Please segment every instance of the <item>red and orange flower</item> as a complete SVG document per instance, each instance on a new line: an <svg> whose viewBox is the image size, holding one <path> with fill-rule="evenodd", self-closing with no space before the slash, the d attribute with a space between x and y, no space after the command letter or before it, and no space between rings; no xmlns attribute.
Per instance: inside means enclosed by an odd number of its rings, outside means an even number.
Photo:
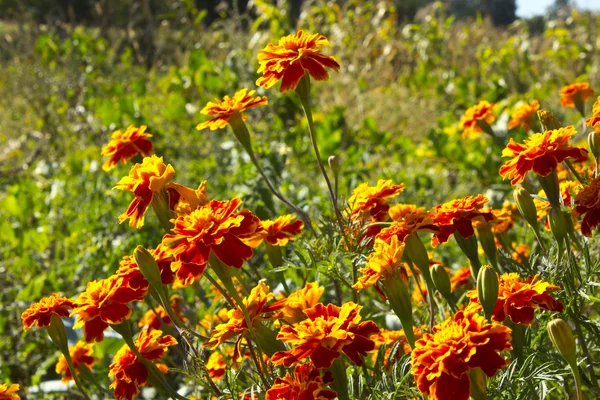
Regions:
<svg viewBox="0 0 600 400"><path fill-rule="evenodd" d="M118 400L126 399L131 400L137 396L140 392L140 388L144 387L148 380L149 371L142 361L138 359L134 352L125 344L116 354L112 364L109 367L109 377L114 375L114 379L109 388L115 389L115 398ZM162 331L146 329L141 331L134 343L136 348L144 358L149 361L157 361L164 357L167 351L168 347L176 345L177 341L174 337L167 335L162 337ZM166 368L162 364L160 368L164 374Z"/></svg>
<svg viewBox="0 0 600 400"><path fill-rule="evenodd" d="M585 124L593 128L600 127L600 97L598 97L598 98L594 103L592 107L592 117L588 119L586 119Z"/></svg>
<svg viewBox="0 0 600 400"><path fill-rule="evenodd" d="M151 156L153 149L152 143L148 139L153 136L145 131L147 126L142 126L137 128L132 125L124 132L117 130L112 133L111 140L107 145L102 148L101 155L110 157L103 165L103 170L108 171L114 168L119 162L126 163L137 154L145 156Z"/></svg>
<svg viewBox="0 0 600 400"><path fill-rule="evenodd" d="M96 362L96 358L93 357L93 344L91 343L87 344L83 342L79 341L75 345L70 347L69 351L73 364L75 370L78 370L79 365L85 365L89 370ZM61 354L58 359L55 369L57 374L62 375L61 379L64 384L74 379L70 370L65 356Z"/></svg>
<svg viewBox="0 0 600 400"><path fill-rule="evenodd" d="M129 227L140 228L144 225L144 216L148 208L152 203L155 196L166 189L167 185L176 172L170 164L164 164L163 158L153 155L150 157L145 157L141 164L135 164L131 169L128 176L122 178L114 188L130 192L134 195L134 199L124 213L119 216L119 224L130 218Z"/></svg>
<svg viewBox="0 0 600 400"><path fill-rule="evenodd" d="M304 227L304 223L300 220L298 220L292 215L286 215L278 217L274 220L264 220L260 221L260 225L255 238L257 242L264 240L271 246L285 246L290 241L295 239L302 231Z"/></svg>
<svg viewBox="0 0 600 400"><path fill-rule="evenodd" d="M472 275L470 267L461 267L454 272L450 278L451 288L451 292L453 292L460 286L469 285L471 280Z"/></svg>
<svg viewBox="0 0 600 400"><path fill-rule="evenodd" d="M563 87L560 90L561 97L560 101L562 107L568 107L573 108L577 106L577 102L585 103L588 99L594 95L594 90L590 88L589 83L587 82L577 82Z"/></svg>
<svg viewBox="0 0 600 400"><path fill-rule="evenodd" d="M10 384L12 385L4 384L0 384L0 400L20 400L20 396L15 392L18 392L20 388L19 384Z"/></svg>
<svg viewBox="0 0 600 400"><path fill-rule="evenodd" d="M412 351L403 329L399 330L393 330L381 329L380 333L372 335L371 338L375 343L375 347L373 357L374 365L377 359L379 349L385 344L386 348L385 347L384 361L383 365L386 369L401 358L402 354L408 354ZM413 327L414 336L419 339L423 334L421 330L415 327ZM395 359L390 359L393 348L397 343L399 347L395 354Z"/></svg>
<svg viewBox="0 0 600 400"><path fill-rule="evenodd" d="M84 326L84 336L87 342L98 341L102 341L104 337L104 330L111 324L119 324L130 317L132 312L128 305L130 302L143 300L146 293L141 292L138 288L134 288L127 286L124 278L114 275L106 279L88 283L85 291L74 301L74 308L71 315L77 314L77 318L75 328Z"/></svg>
<svg viewBox="0 0 600 400"><path fill-rule="evenodd" d="M420 391L436 400L468 400L470 396L470 386L469 369L479 368L489 377L494 376L498 371L506 366L506 361L499 353L503 351L512 349L511 342L511 330L503 325L487 322L484 317L474 313L459 311L455 316L433 327L431 334L426 333L418 340L411 355L412 363L412 373Z"/></svg>
<svg viewBox="0 0 600 400"><path fill-rule="evenodd" d="M509 143L502 153L502 157L512 157L500 169L500 175L504 178L512 179L510 184L514 185L523 182L528 171L532 170L537 174L541 176L546 176L553 172L557 168L557 164L562 162L566 159L580 159L586 157L588 152L583 148L570 146L570 139L576 132L573 126L569 126L554 130L550 130L543 133L536 133L532 135L521 144L517 143L511 138Z"/></svg>
<svg viewBox="0 0 600 400"><path fill-rule="evenodd" d="M478 195L457 199L435 206L433 210L433 223L437 226L438 230L432 238L432 246L436 247L441 243L447 242L450 236L457 231L463 238L467 238L475 234L473 226L473 221L491 221L494 217L491 212L484 212L483 208L489 200L486 196L479 194Z"/></svg>
<svg viewBox="0 0 600 400"><path fill-rule="evenodd" d="M396 185L392 184L392 180L379 180L376 186L369 186L366 182L361 184L353 190L352 196L348 199L349 209L349 213L352 219L365 221L371 218L377 221L383 221L388 219L389 204L387 200L398 196L405 188L405 184L400 184Z"/></svg>
<svg viewBox="0 0 600 400"><path fill-rule="evenodd" d="M592 230L600 224L600 177L596 177L575 196L575 208L573 212L574 216L584 215L584 217L581 226L582 233L586 236L590 237L592 234Z"/></svg>
<svg viewBox="0 0 600 400"><path fill-rule="evenodd" d="M206 205L209 201L206 191L206 187L207 181L202 181L196 190L190 188L176 183L171 183L167 185L166 189L169 195L169 209L173 211L178 216L186 215L190 213L198 207Z"/></svg>
<svg viewBox="0 0 600 400"><path fill-rule="evenodd" d="M282 79L280 93L295 89L306 72L314 79L318 81L327 80L329 76L326 67L338 71L341 67L333 57L321 55L320 47L327 46L329 42L325 36L318 34L307 34L301 30L294 34L289 35L280 39L277 45L269 44L258 54L259 67L258 72L264 74L255 82L258 86L268 89Z"/></svg>
<svg viewBox="0 0 600 400"><path fill-rule="evenodd" d="M363 357L375 348L375 342L369 338L373 334L379 333L379 329L373 321L361 321L360 311L362 307L352 302L344 303L341 307L331 304L325 306L320 303L309 309L303 311L309 318L293 326L286 325L281 328L277 338L294 346L291 350L276 352L271 359L274 365L283 365L290 367L299 363L306 358L310 358L316 368L329 368L342 352L348 356L356 365L360 366L364 364Z"/></svg>
<svg viewBox="0 0 600 400"><path fill-rule="evenodd" d="M540 103L536 100L532 100L531 104L523 103L517 108L513 114L511 119L508 124L508 129L513 129L522 124L524 131L529 131L533 123L533 119L540 107Z"/></svg>
<svg viewBox="0 0 600 400"><path fill-rule="evenodd" d="M438 228L435 225L431 214L426 211L424 207L418 207L412 204L397 204L389 209L389 214L393 222L390 226L382 230L375 238L390 243L391 237L396 237L402 242L411 234L419 232L436 232Z"/></svg>
<svg viewBox="0 0 600 400"><path fill-rule="evenodd" d="M465 139L471 134L478 134L486 130L495 119L493 111L494 103L489 103L488 101L482 100L478 104L467 109L460 121L459 126L463 131L462 138Z"/></svg>
<svg viewBox="0 0 600 400"><path fill-rule="evenodd" d="M534 312L538 307L547 310L555 312L562 312L564 308L562 303L553 298L549 294L560 289L560 287L553 285L548 282L540 280L539 275L531 276L524 280L520 278L518 273L506 273L500 276L498 299L492 315L492 320L499 322L503 322L508 316L513 323L530 326L534 320ZM472 303L480 304L476 289L466 292Z"/></svg>
<svg viewBox="0 0 600 400"><path fill-rule="evenodd" d="M166 311L162 306L158 306L153 311L152 309L147 311L139 322L137 326L142 327L146 326L150 329L161 329L162 322L163 323L169 326L173 326L171 319ZM182 315L180 310L183 299L177 295L173 295L170 300L170 304L173 311L182 322L186 322L186 318Z"/></svg>
<svg viewBox="0 0 600 400"><path fill-rule="evenodd" d="M242 200L235 198L229 201L223 201L211 200L208 204L199 207L189 214L178 217L174 222L173 234L166 234L163 238L163 244L171 249L176 260L172 265L172 269L176 272L176 277L186 286L190 285L204 273L211 251L226 265L231 267L240 268L244 262L252 257L254 250L244 241L249 241L255 234L259 226L259 219L247 210L236 212Z"/></svg>
<svg viewBox="0 0 600 400"><path fill-rule="evenodd" d="M337 393L331 389L327 389L327 385L333 382L333 377L329 371L322 374L320 369L315 368L312 364L308 363L296 366L292 376L288 371L282 379L278 377L272 387L266 392L265 396L266 400L332 400L337 397Z"/></svg>
<svg viewBox="0 0 600 400"><path fill-rule="evenodd" d="M407 266L402 260L405 244L399 240L397 236L392 236L388 242L380 239L376 239L373 252L369 254L367 263L364 267L360 269L360 276L353 288L360 291L366 288L376 286L380 281L384 281L391 277L399 276L406 282L410 273L410 271Z"/></svg>
<svg viewBox="0 0 600 400"><path fill-rule="evenodd" d="M316 305L319 301L325 289L319 286L317 282L311 282L313 283L308 283L302 288L290 294L285 300L284 305L281 309L282 315L282 319L291 324L296 324L307 318L303 311Z"/></svg>
<svg viewBox="0 0 600 400"><path fill-rule="evenodd" d="M212 131L224 128L229 124L229 119L236 113L241 113L250 108L268 105L268 100L266 96L259 96L253 97L256 92L255 90L249 91L245 88L236 92L233 98L227 95L221 100L215 99L215 102L210 102L201 110L201 114L214 117L206 121L197 125L196 130L202 130L208 128ZM248 119L245 115L240 117L244 120Z"/></svg>
<svg viewBox="0 0 600 400"><path fill-rule="evenodd" d="M70 312L75 306L75 304L73 300L63 297L56 293L54 293L50 296L42 299L37 303L32 304L29 308L22 313L21 317L24 329L26 331L35 325L39 328L50 326L52 315L55 314L62 318L69 316Z"/></svg>

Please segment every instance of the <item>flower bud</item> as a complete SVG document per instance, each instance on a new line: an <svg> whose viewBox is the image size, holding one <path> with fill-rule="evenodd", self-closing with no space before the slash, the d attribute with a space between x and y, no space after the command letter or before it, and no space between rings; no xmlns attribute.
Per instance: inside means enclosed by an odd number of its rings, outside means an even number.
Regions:
<svg viewBox="0 0 600 400"><path fill-rule="evenodd" d="M533 200L529 192L525 188L521 187L516 187L513 194L515 202L519 211L522 216L532 228L537 229L537 211Z"/></svg>
<svg viewBox="0 0 600 400"><path fill-rule="evenodd" d="M487 391L486 376L481 368L475 367L477 368L470 368L468 373L469 377L470 385L470 396L475 400L482 400L487 399Z"/></svg>
<svg viewBox="0 0 600 400"><path fill-rule="evenodd" d="M499 286L498 275L492 267L488 265L484 265L479 271L477 279L477 287L478 297L484 311L486 318L490 321L498 298Z"/></svg>
<svg viewBox="0 0 600 400"><path fill-rule="evenodd" d="M492 266L496 269L498 269L497 250L495 241L494 236L491 230L491 226L487 222L483 222L477 229L479 240L486 256Z"/></svg>
<svg viewBox="0 0 600 400"><path fill-rule="evenodd" d="M334 174L334 176L338 176L341 167L339 159L334 155L333 155L328 158L328 164L330 168Z"/></svg>
<svg viewBox="0 0 600 400"><path fill-rule="evenodd" d="M413 349L415 344L415 339L413 331L412 306L411 299L406 286L402 278L398 276L394 276L384 280L384 292L389 302L392 309L399 319L408 341Z"/></svg>
<svg viewBox="0 0 600 400"><path fill-rule="evenodd" d="M481 265L479 258L478 247L478 241L476 235L472 235L467 238L463 238L461 234L458 231L453 234L456 242L463 252L469 259L472 276L477 276L480 269Z"/></svg>
<svg viewBox="0 0 600 400"><path fill-rule="evenodd" d="M435 286L442 296L447 297L451 296L451 285L449 276L447 272L443 266L436 263L431 269L431 275Z"/></svg>
<svg viewBox="0 0 600 400"><path fill-rule="evenodd" d="M545 110L539 110L537 113L539 119L542 127L544 131L553 130L561 128L561 124L555 118L553 113Z"/></svg>
<svg viewBox="0 0 600 400"><path fill-rule="evenodd" d="M146 249L142 245L137 246L134 252L134 256L137 264L140 270L148 282L157 290L162 291L162 282L159 267L153 255Z"/></svg>
<svg viewBox="0 0 600 400"><path fill-rule="evenodd" d="M429 268L429 257L426 249L422 242L416 233L412 233L405 238L405 250L407 255L418 268L422 275L425 281L428 288L433 284L430 273Z"/></svg>
<svg viewBox="0 0 600 400"><path fill-rule="evenodd" d="M548 215L548 220L550 227L552 233L555 238L559 244L562 244L566 236L568 227L566 217L564 213L560 208L552 207Z"/></svg>
<svg viewBox="0 0 600 400"><path fill-rule="evenodd" d="M567 323L562 319L558 318L549 322L547 326L549 336L554 346L570 365L576 365L576 347L574 337L571 329Z"/></svg>
<svg viewBox="0 0 600 400"><path fill-rule="evenodd" d="M596 158L600 157L600 132L592 131L588 136L588 146L590 150L590 151L594 156Z"/></svg>

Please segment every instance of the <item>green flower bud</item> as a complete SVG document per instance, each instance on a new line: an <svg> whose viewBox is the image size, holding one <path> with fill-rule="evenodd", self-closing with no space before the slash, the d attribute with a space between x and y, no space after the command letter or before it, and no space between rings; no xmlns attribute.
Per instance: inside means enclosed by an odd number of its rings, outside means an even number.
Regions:
<svg viewBox="0 0 600 400"><path fill-rule="evenodd" d="M497 250L495 241L494 236L491 230L491 226L487 222L483 222L477 229L479 240L486 256L492 266L496 269L498 269Z"/></svg>
<svg viewBox="0 0 600 400"><path fill-rule="evenodd" d="M157 263L153 255L146 249L142 245L137 246L134 252L134 256L137 264L140 270L148 282L157 290L162 291L162 282L159 268Z"/></svg>
<svg viewBox="0 0 600 400"><path fill-rule="evenodd" d="M537 220L537 210L532 198L529 192L525 188L521 187L516 187L513 193L515 202L519 211L522 216L532 228L537 229L538 225Z"/></svg>
<svg viewBox="0 0 600 400"><path fill-rule="evenodd" d="M429 257L426 249L419 237L417 233L412 233L405 238L405 250L407 255L418 268L422 275L428 287L433 284L430 273L429 268Z"/></svg>
<svg viewBox="0 0 600 400"><path fill-rule="evenodd" d="M558 318L549 322L547 326L549 336L554 346L570 365L576 365L576 349L575 340L570 327L563 319Z"/></svg>
<svg viewBox="0 0 600 400"><path fill-rule="evenodd" d="M479 271L477 279L477 289L479 301L483 308L486 318L490 321L498 298L499 288L499 279L497 274L493 268L488 265L483 265Z"/></svg>
<svg viewBox="0 0 600 400"><path fill-rule="evenodd" d="M600 157L600 133L598 132L592 131L588 136L587 141L588 139L588 146L590 151L594 156L596 158Z"/></svg>
<svg viewBox="0 0 600 400"><path fill-rule="evenodd" d="M411 347L414 348L415 340L413 329L412 306L410 294L402 278L397 276L396 276L383 280L384 292L390 304L390 306L400 320L403 329Z"/></svg>
<svg viewBox="0 0 600 400"><path fill-rule="evenodd" d="M477 276L481 267L478 251L478 241L476 235L472 235L467 238L463 238L461 234L458 231L453 234L456 242L463 252L469 259L472 276Z"/></svg>
<svg viewBox="0 0 600 400"><path fill-rule="evenodd" d="M340 162L338 158L334 155L333 155L328 158L328 164L330 168L334 174L334 176L338 176L339 173L341 168Z"/></svg>
<svg viewBox="0 0 600 400"><path fill-rule="evenodd" d="M552 207L548 214L548 220L550 227L552 233L558 243L562 244L567 234L568 230L568 225L565 214L560 208Z"/></svg>
<svg viewBox="0 0 600 400"><path fill-rule="evenodd" d="M449 276L447 272L444 267L436 263L431 269L431 275L435 286L442 296L447 297L451 296L451 285Z"/></svg>

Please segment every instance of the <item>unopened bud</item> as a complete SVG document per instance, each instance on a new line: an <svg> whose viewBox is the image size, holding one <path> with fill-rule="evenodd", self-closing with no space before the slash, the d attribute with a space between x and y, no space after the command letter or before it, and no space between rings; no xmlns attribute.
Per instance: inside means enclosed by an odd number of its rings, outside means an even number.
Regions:
<svg viewBox="0 0 600 400"><path fill-rule="evenodd" d="M495 241L494 236L491 230L491 226L487 222L483 222L477 229L479 240L486 256L492 266L496 269L498 269L497 250Z"/></svg>
<svg viewBox="0 0 600 400"><path fill-rule="evenodd" d="M333 155L328 158L328 165L336 177L339 173L341 168L340 162L338 157L334 155Z"/></svg>
<svg viewBox="0 0 600 400"><path fill-rule="evenodd" d="M596 158L600 157L600 132L592 131L588 136L588 146L590 150L590 151L594 156Z"/></svg>
<svg viewBox="0 0 600 400"><path fill-rule="evenodd" d="M568 231L568 227L566 217L564 213L560 208L552 207L548 214L548 220L552 234L558 242L560 244L562 244L565 238Z"/></svg>
<svg viewBox="0 0 600 400"><path fill-rule="evenodd" d="M451 296L451 285L449 276L447 272L443 266L436 263L431 269L431 276L435 286L442 296L447 297Z"/></svg>
<svg viewBox="0 0 600 400"><path fill-rule="evenodd" d="M157 263L155 259L149 251L140 245L141 246L137 246L134 252L134 256L137 264L141 272L148 282L157 290L162 287L162 282L161 277L160 270Z"/></svg>
<svg viewBox="0 0 600 400"><path fill-rule="evenodd" d="M522 216L532 228L537 229L537 211L533 199L530 194L524 187L518 187L514 190L513 194L515 202L519 211Z"/></svg>
<svg viewBox="0 0 600 400"><path fill-rule="evenodd" d="M487 378L485 374L481 368L475 367L477 368L470 368L468 373L470 382L470 396L475 400L483 400L487 399L487 383L486 385Z"/></svg>
<svg viewBox="0 0 600 400"><path fill-rule="evenodd" d="M576 350L575 341L570 326L562 319L558 318L549 322L547 326L549 336L554 346L570 365L576 365Z"/></svg>
<svg viewBox="0 0 600 400"><path fill-rule="evenodd" d="M397 276L394 276L387 279L383 282L384 287L384 291L392 309L399 319L411 347L414 348L415 343L415 339L413 331L413 323L411 298L408 292L406 285L401 277Z"/></svg>
<svg viewBox="0 0 600 400"><path fill-rule="evenodd" d="M561 124L555 118L553 113L546 110L539 110L537 113L539 119L542 127L544 131L553 130L561 128Z"/></svg>
<svg viewBox="0 0 600 400"><path fill-rule="evenodd" d="M428 287L433 283L431 279L429 268L429 257L426 249L420 238L419 238L417 233L412 233L405 238L405 250L407 255L418 268L422 275Z"/></svg>
<svg viewBox="0 0 600 400"><path fill-rule="evenodd" d="M498 276L495 270L490 265L483 265L479 271L477 279L477 289L479 301L482 306L485 315L488 320L490 320L498 298L499 286Z"/></svg>

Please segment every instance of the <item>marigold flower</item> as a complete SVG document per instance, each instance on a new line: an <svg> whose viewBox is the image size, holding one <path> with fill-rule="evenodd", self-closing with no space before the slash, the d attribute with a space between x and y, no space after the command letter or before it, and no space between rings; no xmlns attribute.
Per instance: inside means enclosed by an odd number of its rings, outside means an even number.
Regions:
<svg viewBox="0 0 600 400"><path fill-rule="evenodd" d="M259 96L253 97L256 92L255 90L249 91L245 88L236 92L234 97L224 96L223 100L215 99L215 102L208 102L206 106L200 111L202 115L213 116L213 118L197 125L196 130L202 130L208 128L212 131L224 128L229 124L229 120L232 115L236 113L240 113L250 108L268 105L268 100L266 96ZM246 121L247 117L242 115L242 119Z"/></svg>
<svg viewBox="0 0 600 400"><path fill-rule="evenodd" d="M282 379L278 377L272 387L265 393L265 400L332 400L337 397L337 393L334 391L325 387L333 381L333 377L330 372L326 372L321 376L321 369L315 368L312 364L308 363L296 366L292 376L288 371Z"/></svg>
<svg viewBox="0 0 600 400"><path fill-rule="evenodd" d="M146 293L141 292L138 288L133 288L127 285L125 278L114 275L106 279L87 283L86 291L81 294L74 302L74 308L71 315L77 314L77 318L75 328L84 326L84 335L87 342L98 341L102 341L104 336L104 330L111 324L119 324L130 317L132 311L127 304L133 301L139 301L143 300Z"/></svg>
<svg viewBox="0 0 600 400"><path fill-rule="evenodd" d="M151 329L160 329L162 324L163 323L169 326L173 326L173 322L166 311L161 305L153 309L147 311L142 318L138 323L138 326L141 327L147 326ZM174 312L181 321L185 323L186 319L182 314L180 310L183 299L177 295L172 295L170 301L170 305Z"/></svg>
<svg viewBox="0 0 600 400"><path fill-rule="evenodd" d="M226 371L230 368L222 354L218 352L213 352L209 357L206 363L206 368L210 377L214 380L217 381L221 380L225 375ZM229 357L233 356L233 350Z"/></svg>
<svg viewBox="0 0 600 400"><path fill-rule="evenodd" d="M594 95L594 90L590 88L589 83L585 82L578 82L565 86L560 89L561 98L560 102L562 107L568 107L572 108L576 107L578 97L582 103L585 103L588 99Z"/></svg>
<svg viewBox="0 0 600 400"><path fill-rule="evenodd" d="M370 339L371 335L379 332L377 325L372 321L361 322L360 311L362 307L352 302L344 303L341 307L331 304L325 306L320 303L309 309L303 311L309 318L293 326L286 325L281 328L277 338L294 346L291 350L276 352L271 359L274 365L283 365L290 367L309 357L316 368L329 368L343 351L356 365L360 366L364 364L363 357L376 346L374 341Z"/></svg>
<svg viewBox="0 0 600 400"><path fill-rule="evenodd" d="M20 388L19 384L10 384L12 385L4 384L0 384L0 400L20 400L20 396L16 393Z"/></svg>
<svg viewBox="0 0 600 400"><path fill-rule="evenodd" d="M508 316L513 323L530 326L534 320L534 312L537 307L551 311L558 312L562 312L564 308L562 303L550 296L551 293L560 289L559 287L538 279L540 275L531 276L522 281L518 273L506 273L500 276L498 299L492 315L492 320L499 322L503 322ZM471 299L471 302L480 304L476 289L467 292L467 296Z"/></svg>
<svg viewBox="0 0 600 400"><path fill-rule="evenodd" d="M349 207L349 212L353 219L366 220L369 218L379 221L386 220L389 207L387 200L395 197L401 193L405 188L404 184L393 185L391 180L379 180L376 186L369 186L366 182L361 184L353 190L352 196L348 199Z"/></svg>
<svg viewBox="0 0 600 400"><path fill-rule="evenodd" d="M493 112L494 103L489 103L488 101L482 100L477 104L467 109L460 121L459 126L463 131L462 138L466 139L469 134L478 134L484 131L482 128L482 122L489 125L496 119Z"/></svg>
<svg viewBox="0 0 600 400"><path fill-rule="evenodd" d="M424 207L417 207L411 204L399 204L389 208L389 214L393 221L391 225L377 234L376 238L389 243L392 237L396 237L403 243L408 235L418 232L436 232L437 228L435 225L431 214L426 211Z"/></svg>
<svg viewBox="0 0 600 400"><path fill-rule="evenodd" d="M209 201L206 192L206 187L207 181L202 181L196 190L190 188L176 183L169 183L166 189L169 194L169 208L178 216L186 215L190 213L198 207L206 205Z"/></svg>
<svg viewBox="0 0 600 400"><path fill-rule="evenodd" d="M531 104L526 103L522 103L515 111L512 116L508 124L508 129L513 129L522 124L524 131L529 131L533 123L533 119L540 107L540 103L536 100L532 100Z"/></svg>
<svg viewBox="0 0 600 400"><path fill-rule="evenodd" d="M108 171L114 168L120 160L124 164L139 153L145 156L151 156L153 149L152 143L147 139L153 136L145 131L147 126L142 126L138 128L130 125L125 132L118 130L114 131L111 136L111 140L107 145L102 148L101 155L110 157L103 165L103 170Z"/></svg>
<svg viewBox="0 0 600 400"><path fill-rule="evenodd" d="M514 203L506 202L501 209L484 208L483 211L492 213L494 217L491 221L486 221L490 226L491 232L495 235L501 235L511 229L514 224L515 218L519 213L517 206ZM478 221L474 221L474 226L479 229L483 227L484 221Z"/></svg>
<svg viewBox="0 0 600 400"><path fill-rule="evenodd" d="M155 195L164 190L175 173L173 167L169 164L165 165L162 157L153 156L145 157L141 164L135 164L131 169L128 176L122 178L117 184L115 188L133 193L134 199L124 213L119 216L119 224L130 218L129 227L140 228L144 225L144 216L148 208L151 204Z"/></svg>
<svg viewBox="0 0 600 400"><path fill-rule="evenodd" d="M172 265L178 279L186 286L191 284L202 275L209 259L211 250L226 266L241 268L243 262L251 258L253 254L252 248L243 241L252 239L259 225L259 219L246 209L235 213L242 200L235 198L229 201L211 200L208 204L199 207L189 214L178 217L172 230L173 234L166 234L163 238L163 244L170 247L176 260Z"/></svg>
<svg viewBox="0 0 600 400"><path fill-rule="evenodd" d="M588 119L586 119L585 124L593 128L600 127L600 97L598 97L598 98L594 103L592 107L592 117Z"/></svg>
<svg viewBox="0 0 600 400"><path fill-rule="evenodd" d="M93 344L91 343L87 344L80 341L68 349L75 369L77 371L79 365L84 365L90 370L97 360L93 357ZM61 380L63 383L67 383L73 379L73 377L64 354L61 354L58 359L55 369L56 373L62 376Z"/></svg>
<svg viewBox="0 0 600 400"><path fill-rule="evenodd" d="M271 246L285 246L291 240L295 240L296 236L300 234L304 228L304 224L301 220L297 220L293 215L286 215L278 217L274 220L264 220L260 221L260 226L256 233L254 240L256 242L264 240Z"/></svg>
<svg viewBox="0 0 600 400"><path fill-rule="evenodd" d="M325 289L319 286L317 282L308 283L302 288L290 294L285 300L284 305L281 310L283 319L290 324L295 324L307 318L306 314L304 314L303 310L313 307L318 303Z"/></svg>
<svg viewBox="0 0 600 400"><path fill-rule="evenodd" d="M54 292L51 296L43 298L37 303L32 304L29 308L22 313L21 317L24 329L26 331L35 325L39 328L50 326L52 314L57 314L60 318L68 317L72 308L75 306L73 300L63 297Z"/></svg>
<svg viewBox="0 0 600 400"><path fill-rule="evenodd" d="M469 267L461 267L453 273L450 278L451 286L451 292L454 292L457 287L462 286L468 285L470 283L472 275Z"/></svg>
<svg viewBox="0 0 600 400"><path fill-rule="evenodd" d="M131 400L140 393L140 388L145 386L148 380L148 372L147 368L144 364L126 344L117 353L114 358L113 362L109 367L109 377L114 375L114 379L109 388L115 389L115 398L118 400L126 399ZM168 347L176 345L177 343L176 339L169 335L161 337L163 332L159 330L154 330L146 329L141 331L134 343L137 349L146 360L153 361L158 361L166 354ZM161 369L164 373L168 368L162 364Z"/></svg>
<svg viewBox="0 0 600 400"><path fill-rule="evenodd" d="M532 170L537 174L541 176L546 176L555 170L558 164L569 158L579 159L587 156L587 150L580 147L572 147L569 143L570 139L576 132L573 126L569 126L554 130L550 130L543 133L536 133L525 139L523 144L517 143L511 138L507 146L502 153L502 157L513 157L500 168L500 175L504 178L512 179L510 184L514 185L523 182L528 171Z"/></svg>
<svg viewBox="0 0 600 400"><path fill-rule="evenodd" d="M410 273L410 271L402 260L405 244L399 240L397 236L392 236L388 242L377 238L374 245L374 251L368 257L368 261L365 267L360 269L361 276L353 287L358 291L360 291L366 288L376 286L380 280L385 280L390 277L395 276L400 276L406 282Z"/></svg>
<svg viewBox="0 0 600 400"><path fill-rule="evenodd" d="M526 258L528 258L530 254L530 250L528 246L524 244L520 244L516 245L513 242L513 251L511 255L512 259L519 263L523 264L524 263Z"/></svg>
<svg viewBox="0 0 600 400"><path fill-rule="evenodd" d="M439 229L432 238L432 246L436 247L441 243L445 243L454 232L458 232L464 239L474 235L473 221L489 221L494 218L493 214L482 210L485 204L489 201L487 197L480 194L474 196L468 196L464 198L454 200L435 206L433 210L433 222Z"/></svg>
<svg viewBox="0 0 600 400"><path fill-rule="evenodd" d="M583 188L575 197L575 208L573 212L575 216L584 215L584 217L581 226L582 233L586 236L590 237L594 228L600 225L600 177L593 178L589 185Z"/></svg>
<svg viewBox="0 0 600 400"><path fill-rule="evenodd" d="M288 35L280 39L277 45L269 44L258 54L259 67L258 72L264 75L255 81L258 86L268 89L282 79L280 92L296 89L299 82L306 72L316 81L328 80L329 74L325 68L330 68L339 72L340 66L333 57L322 55L319 48L330 44L325 36L318 34L311 35L300 30L295 34Z"/></svg>
<svg viewBox="0 0 600 400"><path fill-rule="evenodd" d="M202 345L213 349L232 338L237 337L233 359L235 361L239 360L242 354L241 348L243 339L245 335L249 334L249 328L243 312L240 306L228 311L226 322L215 327L209 340ZM248 312L250 322L253 327L259 324L263 321L279 318L281 315L275 312L283 308L284 301L277 301L269 305L266 304L275 298L268 285L261 281L256 287L252 289L250 295L242 300Z"/></svg>
<svg viewBox="0 0 600 400"><path fill-rule="evenodd" d="M375 347L373 357L373 363L375 364L378 355L377 353L381 347L385 344L386 346L384 357L384 362L383 364L386 369L392 364L399 360L403 354L408 354L412 351L403 329L399 330L393 330L381 329L380 333L372 335L371 338L375 343ZM399 348L395 355L395 359L391 360L390 359L393 347L399 342ZM421 330L415 327L414 326L413 331L416 338L420 338L423 334Z"/></svg>
<svg viewBox="0 0 600 400"><path fill-rule="evenodd" d="M510 328L494 323L488 323L484 317L478 314L459 311L453 317L433 327L431 334L425 333L422 338L416 342L416 346L411 355L412 365L412 373L420 391L435 400L468 400L470 395L470 380L468 372L473 368L479 368L490 378L506 365L506 361L499 353L503 351L512 349Z"/></svg>

